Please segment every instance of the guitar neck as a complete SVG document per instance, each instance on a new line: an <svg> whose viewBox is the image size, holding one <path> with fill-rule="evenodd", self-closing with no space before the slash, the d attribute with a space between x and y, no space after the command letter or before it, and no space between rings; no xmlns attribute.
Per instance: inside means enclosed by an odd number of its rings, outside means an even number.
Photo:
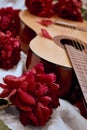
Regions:
<svg viewBox="0 0 87 130"><path fill-rule="evenodd" d="M87 52L83 50L79 50L70 45L65 44L65 47L68 54L73 67L75 73L78 81L83 95L84 101L86 107L87 109Z"/></svg>

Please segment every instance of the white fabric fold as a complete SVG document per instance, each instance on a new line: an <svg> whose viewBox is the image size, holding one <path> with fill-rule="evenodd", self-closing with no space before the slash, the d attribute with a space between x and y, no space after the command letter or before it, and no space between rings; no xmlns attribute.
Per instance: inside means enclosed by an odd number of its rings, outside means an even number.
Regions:
<svg viewBox="0 0 87 130"><path fill-rule="evenodd" d="M5 7L10 7L10 6L14 8L15 9L22 9L22 10L26 8L25 5L25 0L0 0L0 8Z"/></svg>
<svg viewBox="0 0 87 130"><path fill-rule="evenodd" d="M7 126L13 130L87 130L87 120L81 116L78 109L70 104L70 103L64 100L60 99L59 98L60 106L56 109L54 109L51 119L47 122L46 126L42 127L29 126L31 125L25 127L25 126L22 125L19 118L19 113L17 109L13 106L8 107L7 109L3 110L0 111L0 119L2 119L7 125Z"/></svg>
<svg viewBox="0 0 87 130"><path fill-rule="evenodd" d="M67 101L61 99L59 100L60 102L60 106L55 110L54 111L52 117L53 118L49 121L48 126L46 130L87 130L87 120L83 117L82 117L78 108L73 106L74 105L72 105Z"/></svg>

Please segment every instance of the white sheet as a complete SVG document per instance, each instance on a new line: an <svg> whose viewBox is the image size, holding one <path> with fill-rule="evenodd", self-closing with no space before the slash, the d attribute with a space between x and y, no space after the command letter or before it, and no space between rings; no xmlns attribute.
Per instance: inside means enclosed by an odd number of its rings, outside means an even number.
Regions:
<svg viewBox="0 0 87 130"><path fill-rule="evenodd" d="M16 108L12 106L11 106L8 108L4 110L0 111L0 119L2 119L9 127L10 128L13 130L87 130L87 120L82 117L79 112L79 110L66 101L65 101L61 99L59 99L60 105L60 107L59 107L53 111L52 117L46 125L47 126L41 127L27 126L25 127L22 125L19 119L19 114Z"/></svg>
<svg viewBox="0 0 87 130"><path fill-rule="evenodd" d="M25 9L26 8L24 4L25 0L0 0L0 8L3 7L7 7L11 6L15 9Z"/></svg>

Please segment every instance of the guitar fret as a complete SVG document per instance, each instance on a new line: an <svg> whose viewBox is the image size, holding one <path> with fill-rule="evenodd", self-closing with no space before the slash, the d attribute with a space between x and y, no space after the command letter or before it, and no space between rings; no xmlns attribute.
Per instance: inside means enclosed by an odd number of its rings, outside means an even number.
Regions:
<svg viewBox="0 0 87 130"><path fill-rule="evenodd" d="M83 66L78 62L79 63L75 63L74 66L79 70L81 71L79 72L83 71L86 73L87 73L87 69L86 64L83 64ZM84 70L85 70L86 71L84 71Z"/></svg>
<svg viewBox="0 0 87 130"><path fill-rule="evenodd" d="M87 60L86 62L83 58L83 60L74 58L72 58L72 61L76 63L73 63L78 66L78 64L81 68L85 68L83 67L87 68ZM71 56L70 55L70 57L71 57Z"/></svg>
<svg viewBox="0 0 87 130"><path fill-rule="evenodd" d="M83 66L81 65L80 64L79 62L74 64L76 68L80 69L81 72L81 69L84 70L84 68L87 69L86 64L83 64ZM85 71L86 71L86 70L85 69Z"/></svg>
<svg viewBox="0 0 87 130"><path fill-rule="evenodd" d="M87 89L87 85L86 82L78 78L79 80L79 84L80 82L81 87L83 87Z"/></svg>
<svg viewBox="0 0 87 130"><path fill-rule="evenodd" d="M85 81L87 78L86 79L84 75L82 76L77 73L79 80L85 82L83 83L87 83L87 81Z"/></svg>
<svg viewBox="0 0 87 130"><path fill-rule="evenodd" d="M87 55L86 51L82 50L82 51L73 47L73 46L68 45L68 49L70 49L70 53L72 53L76 55L77 54L82 54L80 56L83 54ZM65 46L66 46L66 45L65 44ZM78 51L78 52L77 53L77 51Z"/></svg>
<svg viewBox="0 0 87 130"><path fill-rule="evenodd" d="M71 57L79 61L80 60L82 60L82 62L87 62L87 56L84 51L83 55L82 53L80 53L78 54L78 58L77 55L77 51L76 53L74 52L70 52L70 55L73 55L73 57Z"/></svg>
<svg viewBox="0 0 87 130"><path fill-rule="evenodd" d="M78 66L79 64L79 67L84 68L84 66L87 70L87 60L83 59L79 58L81 59L77 59L74 57L72 58L71 54L70 57L71 57L73 62L76 62L74 64Z"/></svg>
<svg viewBox="0 0 87 130"><path fill-rule="evenodd" d="M77 61L78 62L82 62L80 63L85 64L87 61L87 59L85 57L84 60L82 56L82 59L79 55L79 58L78 58L74 56L73 55L72 59Z"/></svg>
<svg viewBox="0 0 87 130"><path fill-rule="evenodd" d="M82 91L87 93L86 87L82 87Z"/></svg>
<svg viewBox="0 0 87 130"><path fill-rule="evenodd" d="M81 73L81 75L75 70L76 73L79 79L80 80L84 80L82 81L87 83L87 78L85 74L83 73ZM85 80L86 80L86 81L85 82Z"/></svg>
<svg viewBox="0 0 87 130"><path fill-rule="evenodd" d="M84 71L85 67L84 68L82 67L73 65L75 68L76 72L81 76L81 75L87 77L87 72ZM80 73L81 74L79 74L79 73Z"/></svg>
<svg viewBox="0 0 87 130"><path fill-rule="evenodd" d="M84 92L86 103L87 101L87 93Z"/></svg>
<svg viewBox="0 0 87 130"><path fill-rule="evenodd" d="M72 59L80 63L81 61L81 64L86 65L87 59L82 59L80 58L76 59L73 55L73 58ZM78 64L78 63L77 62L77 64Z"/></svg>
<svg viewBox="0 0 87 130"><path fill-rule="evenodd" d="M87 85L85 85L85 82L84 84L81 80L79 81L81 86L87 89Z"/></svg>
<svg viewBox="0 0 87 130"><path fill-rule="evenodd" d="M73 67L76 75L81 88L84 98L86 102L87 105L87 53L84 51L77 50L77 49L69 45L65 44L65 47L68 53Z"/></svg>
<svg viewBox="0 0 87 130"><path fill-rule="evenodd" d="M85 65L84 63L82 67L81 62L80 63L78 62L79 63L75 62L73 66L74 66L77 73L81 76L81 75L84 76L84 74L86 78L87 76L87 66L85 62Z"/></svg>
<svg viewBox="0 0 87 130"><path fill-rule="evenodd" d="M82 90L87 92L87 85L84 85L82 81L80 80L79 82L82 88Z"/></svg>

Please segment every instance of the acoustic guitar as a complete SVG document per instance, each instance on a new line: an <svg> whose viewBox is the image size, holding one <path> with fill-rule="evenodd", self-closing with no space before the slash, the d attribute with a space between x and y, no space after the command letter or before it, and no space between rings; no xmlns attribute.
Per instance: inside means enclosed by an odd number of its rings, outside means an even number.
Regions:
<svg viewBox="0 0 87 130"><path fill-rule="evenodd" d="M28 10L23 10L25 11L21 11L19 15L21 20L38 35L34 39L33 38L29 44L29 46L30 50L39 58L49 64L50 66L58 76L58 82L59 82L62 89L60 91L60 95L61 95L65 96L70 90L71 86L75 85L74 84L74 83L75 78L78 85L79 83L79 87L81 91L81 93L83 97L83 101L85 105L85 106L87 110L87 21L84 20L83 22L76 22L63 19L57 17L53 17L49 19L53 21L53 24L52 24L48 26L44 26L38 23L37 21L40 19L45 19L33 15L28 12ZM53 38L53 40L48 39L40 35L41 29L45 29Z"/></svg>

